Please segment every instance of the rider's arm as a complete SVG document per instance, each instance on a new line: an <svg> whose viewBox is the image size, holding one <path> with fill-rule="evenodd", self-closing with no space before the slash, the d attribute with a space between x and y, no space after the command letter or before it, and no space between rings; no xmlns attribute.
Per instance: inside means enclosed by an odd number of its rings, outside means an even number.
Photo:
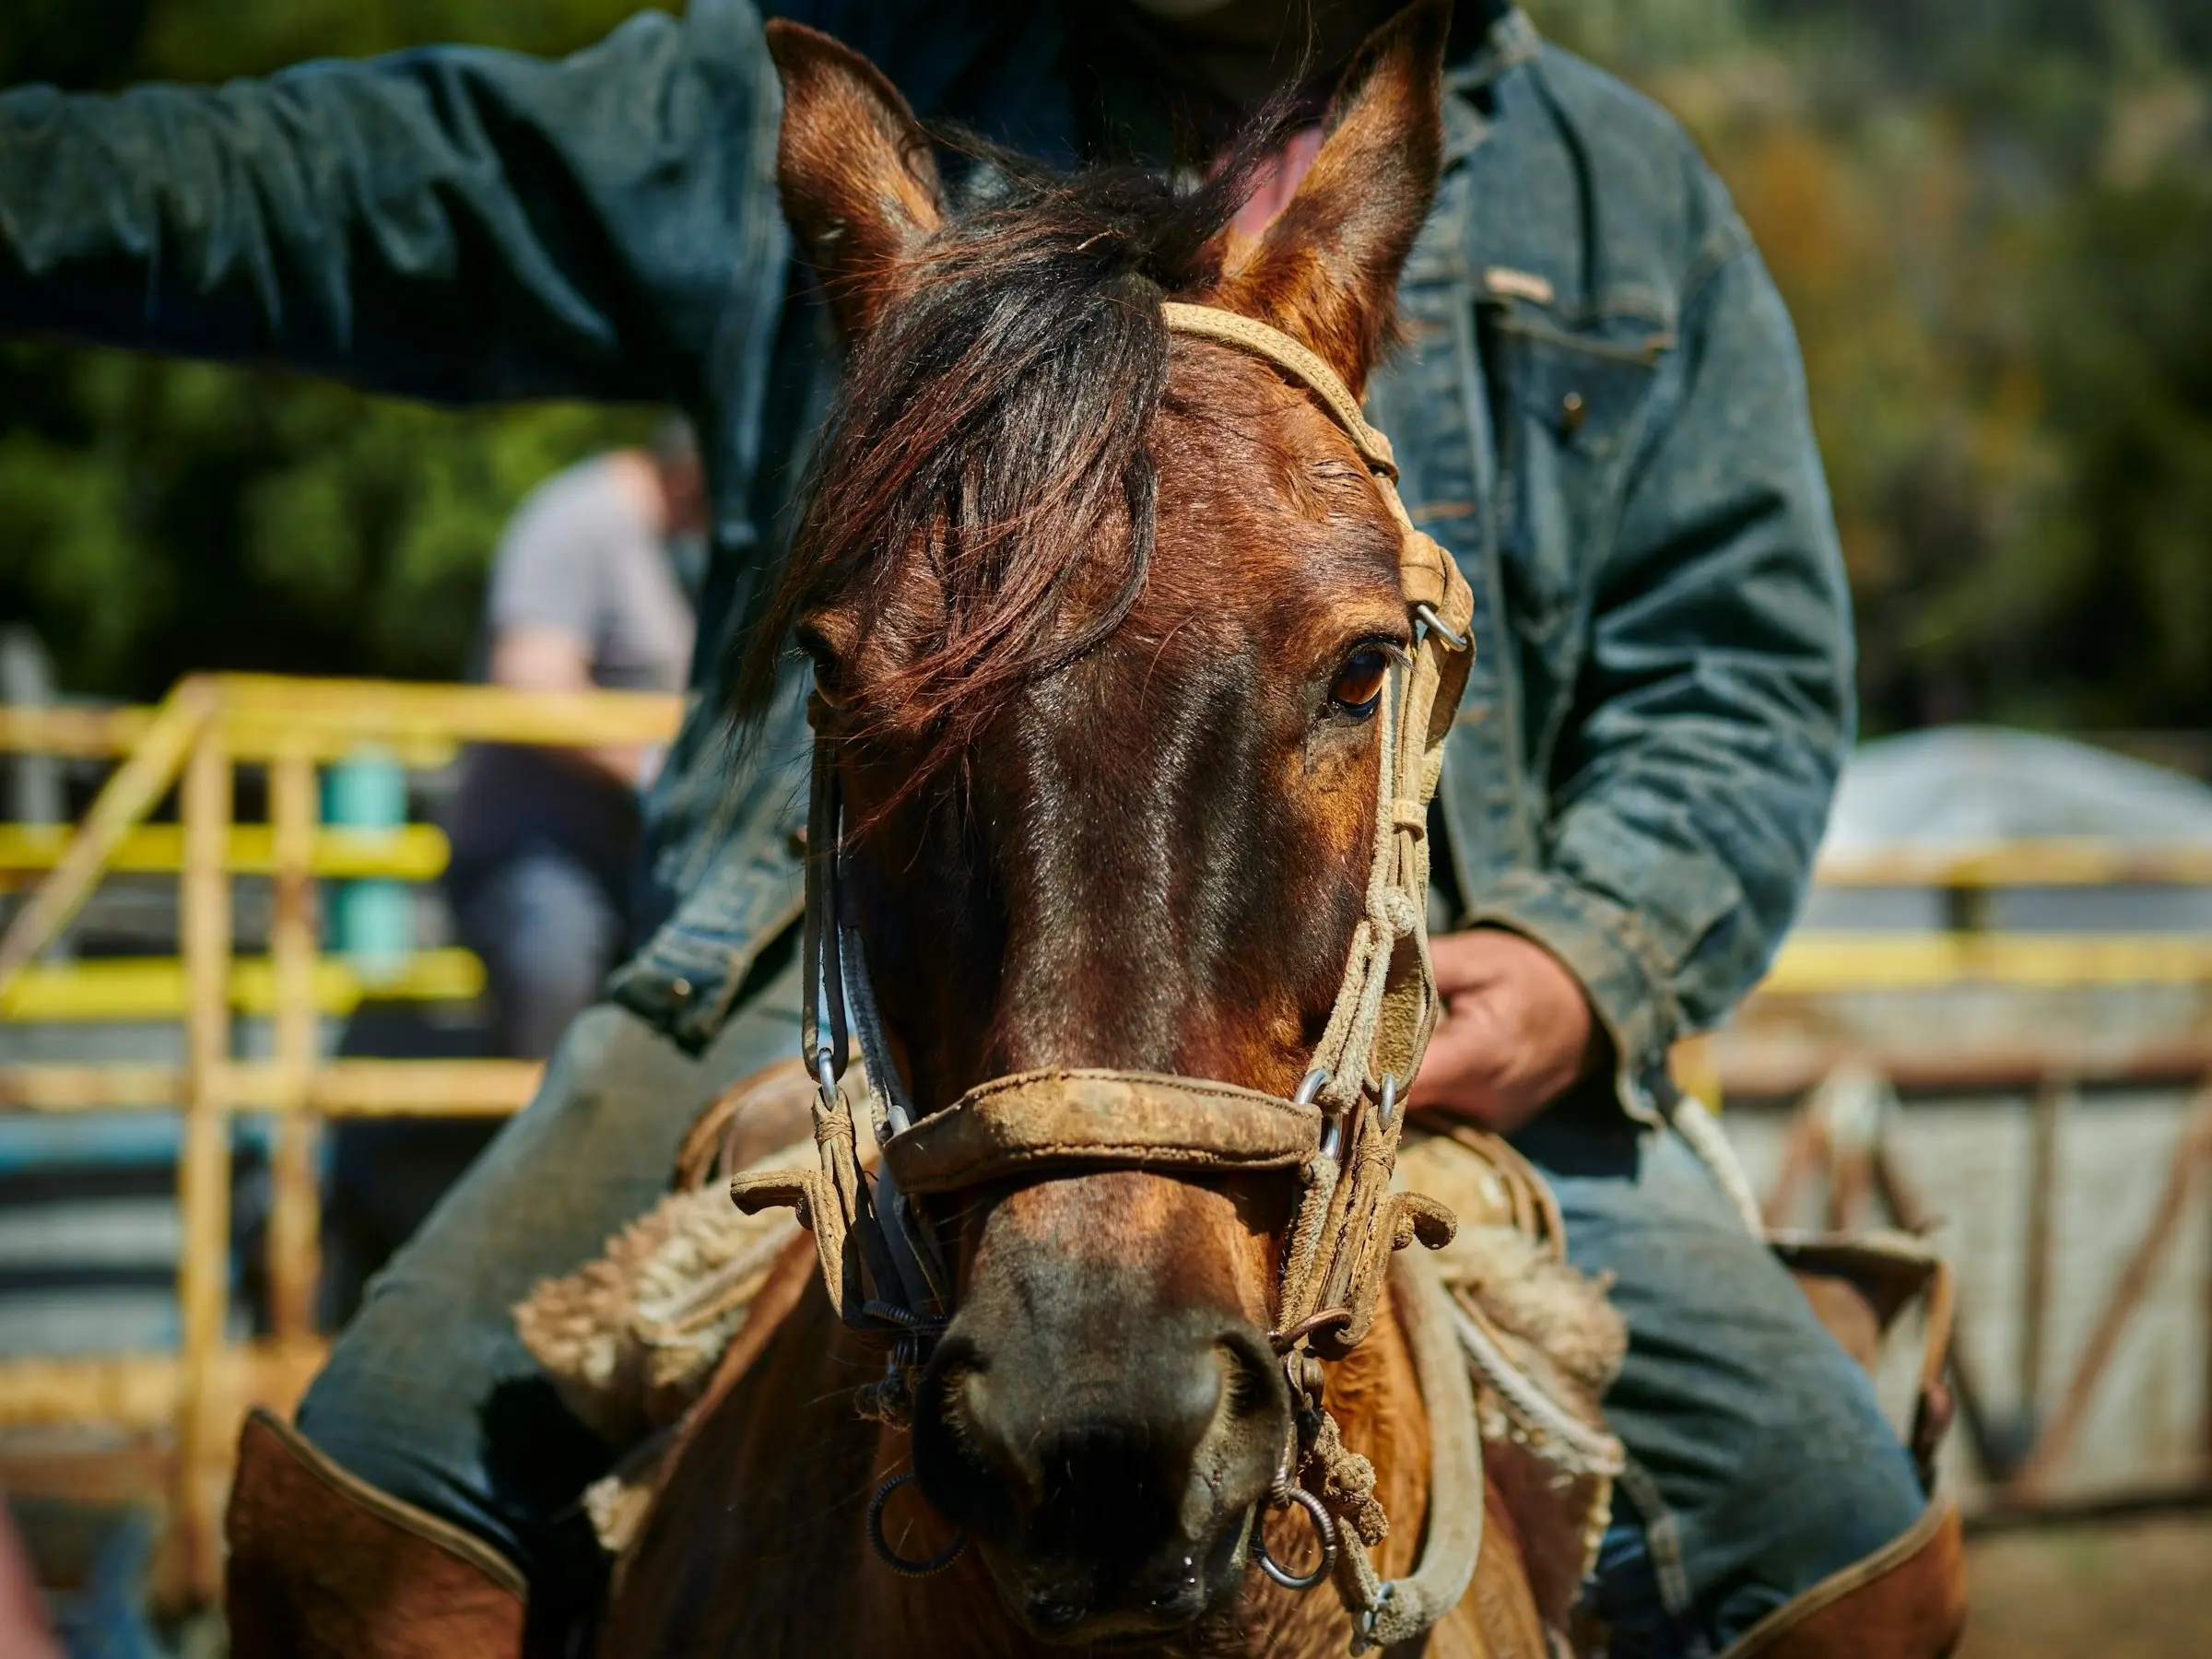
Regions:
<svg viewBox="0 0 2212 1659"><path fill-rule="evenodd" d="M1596 591L1587 661L1553 774L1546 867L1508 877L1476 914L1538 939L1582 981L1630 1076L1643 1074L1679 1034L1717 1022L1764 971L1799 902L1853 725L1853 655L1848 592L1829 499L1808 418L1801 359L1784 307L1763 264L1736 229L1731 246L1685 299L1679 341Z"/></svg>
<svg viewBox="0 0 2212 1659"><path fill-rule="evenodd" d="M211 89L147 85L113 96L70 95L39 85L0 93L0 332L40 333L213 358L281 362L373 387L453 402L557 394L686 399L724 319L781 275L781 228L759 174L772 167L777 101L758 18L750 0L698 0L687 20L641 13L597 45L560 62L464 47L430 48L358 62L323 62Z"/></svg>

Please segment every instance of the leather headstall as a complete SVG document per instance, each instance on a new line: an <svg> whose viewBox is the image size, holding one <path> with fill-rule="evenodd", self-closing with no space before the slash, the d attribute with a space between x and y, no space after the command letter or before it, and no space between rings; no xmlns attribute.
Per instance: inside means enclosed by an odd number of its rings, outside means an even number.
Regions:
<svg viewBox="0 0 2212 1659"><path fill-rule="evenodd" d="M813 1232L828 1292L845 1324L890 1345L890 1374L875 1395L883 1416L902 1421L914 1380L951 1312L950 1277L915 1200L1009 1177L1089 1168L1143 1168L1199 1176L1281 1169L1300 1182L1278 1288L1274 1338L1308 1429L1285 1459L1293 1480L1314 1453L1312 1424L1326 1421L1315 1358L1342 1358L1370 1329L1393 1252L1418 1239L1434 1248L1452 1237L1452 1216L1430 1201L1391 1190L1406 1097L1438 1015L1427 931L1428 810L1471 658L1472 594L1449 553L1414 525L1398 495L1393 451L1335 372L1306 347L1268 324L1213 307L1171 302L1161 307L1170 332L1257 355L1312 393L1359 453L1400 530L1400 581L1414 624L1414 645L1393 668L1380 706L1375 833L1365 900L1330 1018L1293 1099L1199 1078L1095 1069L1037 1071L990 1080L927 1117L913 1110L879 1018L841 869L842 814L832 745L819 739L830 711L817 695L808 709L818 733L811 782L805 930L803 1053L818 1084L814 1117L819 1167L739 1175L731 1191L743 1210L788 1205ZM852 1109L840 1087L857 1041L880 1161L864 1170ZM1390 1595L1354 1543L1358 1567L1338 1569L1338 1586L1369 1631ZM1320 1500L1302 1490L1288 1493L1313 1512Z"/></svg>

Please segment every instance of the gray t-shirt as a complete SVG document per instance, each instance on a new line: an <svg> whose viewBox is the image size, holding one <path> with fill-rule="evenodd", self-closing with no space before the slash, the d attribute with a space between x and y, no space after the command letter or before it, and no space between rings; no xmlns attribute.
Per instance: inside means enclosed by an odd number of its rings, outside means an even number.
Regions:
<svg viewBox="0 0 2212 1659"><path fill-rule="evenodd" d="M494 637L518 628L555 629L584 642L594 684L610 688L675 691L685 684L694 641L695 619L665 545L616 463L602 456L554 475L523 501L502 534L488 581L474 677L484 678ZM479 746L465 753L452 830L453 882L462 886L528 848L565 853L589 867L618 900L625 895L639 822L635 792L566 758L522 747Z"/></svg>

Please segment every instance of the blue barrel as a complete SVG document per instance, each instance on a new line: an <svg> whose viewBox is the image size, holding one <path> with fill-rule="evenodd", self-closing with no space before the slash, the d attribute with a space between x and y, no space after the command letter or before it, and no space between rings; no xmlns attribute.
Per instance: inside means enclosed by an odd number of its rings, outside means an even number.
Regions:
<svg viewBox="0 0 2212 1659"><path fill-rule="evenodd" d="M406 883L388 879L367 879L333 884L329 903L329 936L332 947L368 986L389 982L404 972L415 947L414 898ZM365 747L324 772L323 814L325 823L352 829L396 830L407 822L407 793L405 769L387 752Z"/></svg>

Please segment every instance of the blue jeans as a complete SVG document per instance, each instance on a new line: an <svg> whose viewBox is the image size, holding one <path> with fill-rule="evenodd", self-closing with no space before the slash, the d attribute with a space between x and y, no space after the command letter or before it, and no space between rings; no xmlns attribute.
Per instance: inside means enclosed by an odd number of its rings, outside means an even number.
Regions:
<svg viewBox="0 0 2212 1659"><path fill-rule="evenodd" d="M1565 1222L1570 1260L1587 1272L1606 1274L1630 1336L1626 1360L1604 1404L1630 1457L1590 1594L1594 1612L1615 1630L1615 1659L1665 1659L1718 1652L1771 1610L1903 1534L1926 1506L1909 1456L1879 1409L1871 1382L1819 1323L1793 1280L1745 1226L1700 1159L1674 1131L1636 1125L1608 1099L1587 1094L1561 1102L1514 1138L1552 1183Z"/></svg>
<svg viewBox="0 0 2212 1659"><path fill-rule="evenodd" d="M1568 1101L1518 1138L1555 1183L1577 1265L1612 1274L1631 1343L1607 1409L1632 1458L1593 1594L1598 1611L1618 1628L1617 1653L1667 1655L1715 1651L1769 1610L1907 1530L1924 1509L1913 1473L1861 1373L1818 1323L1789 1278L1743 1227L1688 1148L1670 1132L1639 1130L1607 1102ZM510 1310L540 1278L574 1270L665 1191L684 1131L723 1087L795 1050L799 976L785 965L739 1009L704 1056L692 1059L631 1013L606 1004L587 1011L559 1045L538 1097L500 1135L380 1277L300 1408L300 1430L351 1472L492 1542L530 1577L535 1615L565 1620L595 1594L604 1565L576 1505L582 1488L608 1468L610 1452L567 1415L515 1335Z"/></svg>
<svg viewBox="0 0 2212 1659"><path fill-rule="evenodd" d="M577 1270L668 1190L682 1137L701 1111L730 1084L796 1052L801 1004L794 950L787 944L754 976L759 985L702 1056L691 1056L634 1015L610 1003L592 1006L566 1031L534 1101L507 1124L379 1275L298 1409L300 1430L343 1466L375 1486L480 1535L517 1563L532 1583L532 1620L559 1630L595 1601L606 1563L577 1501L583 1488L610 1468L611 1451L568 1414L518 1337L511 1311L540 1280Z"/></svg>
<svg viewBox="0 0 2212 1659"><path fill-rule="evenodd" d="M575 1019L598 998L603 982L620 956L628 931L626 919L603 881L581 860L556 846L530 846L455 885L452 899L458 936L484 961L495 1010L500 1052L516 1058L547 1059Z"/></svg>

